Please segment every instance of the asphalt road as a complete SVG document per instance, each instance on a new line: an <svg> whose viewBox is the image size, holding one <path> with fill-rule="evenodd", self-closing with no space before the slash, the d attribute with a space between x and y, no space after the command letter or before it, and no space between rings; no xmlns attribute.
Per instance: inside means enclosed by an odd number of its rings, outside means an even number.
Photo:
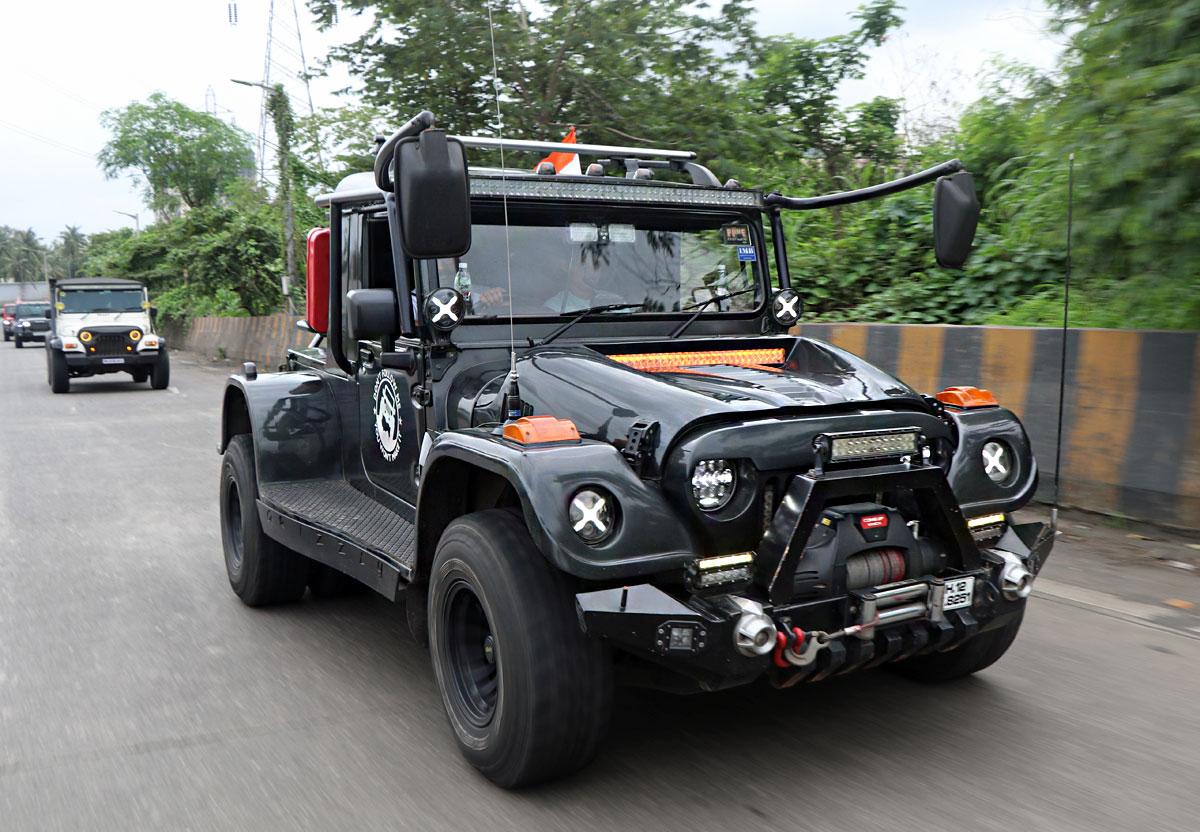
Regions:
<svg viewBox="0 0 1200 832"><path fill-rule="evenodd" d="M279 829L697 830L701 829L1074 830L1195 830L1200 812L1200 618L1161 603L1166 599L1200 601L1200 577L1119 553L1123 531L1077 524L1051 562L1017 643L1001 663L972 679L933 689L874 672L783 693L761 686L698 698L622 691L611 737L595 764L569 781L519 793L498 791L460 760L445 721L426 654L411 641L395 608L375 597L315 602L262 611L244 608L227 588L217 524L217 429L223 371L175 355L173 387L161 392L110 377L76 382L66 397L48 392L42 350L0 345L0 830ZM1157 541L1186 559L1185 541Z"/></svg>

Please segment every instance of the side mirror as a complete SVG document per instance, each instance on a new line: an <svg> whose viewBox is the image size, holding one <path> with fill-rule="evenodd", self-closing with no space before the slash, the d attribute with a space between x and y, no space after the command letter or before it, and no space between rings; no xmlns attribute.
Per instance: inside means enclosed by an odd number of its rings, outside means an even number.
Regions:
<svg viewBox="0 0 1200 832"><path fill-rule="evenodd" d="M980 208L971 174L965 170L951 175L939 177L936 181L934 190L933 229L936 259L939 265L948 268L961 269L968 258L975 233L980 212Z"/></svg>
<svg viewBox="0 0 1200 832"><path fill-rule="evenodd" d="M44 312L44 317L47 319L53 319L53 312L52 308L47 308Z"/></svg>
<svg viewBox="0 0 1200 832"><path fill-rule="evenodd" d="M448 138L444 130L426 129L417 136L404 139L397 143L394 160L395 193L400 217L402 247L407 255L415 259L460 257L468 252L471 242L470 197L465 149L460 141Z"/></svg>
<svg viewBox="0 0 1200 832"><path fill-rule="evenodd" d="M399 332L399 323L395 291L390 289L356 289L347 293L346 302L349 335L352 340L370 340L396 336Z"/></svg>
<svg viewBox="0 0 1200 832"><path fill-rule="evenodd" d="M327 334L328 329L330 283L329 279L330 259L330 228L314 228L309 231L307 237L306 312L305 321L314 333Z"/></svg>
<svg viewBox="0 0 1200 832"><path fill-rule="evenodd" d="M155 306L149 306L148 309L150 319L152 324L156 324L159 309Z"/></svg>

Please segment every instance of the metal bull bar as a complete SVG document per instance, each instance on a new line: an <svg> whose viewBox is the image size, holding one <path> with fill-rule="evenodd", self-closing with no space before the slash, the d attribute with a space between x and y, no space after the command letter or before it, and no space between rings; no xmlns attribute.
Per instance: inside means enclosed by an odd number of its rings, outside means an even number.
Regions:
<svg viewBox="0 0 1200 832"><path fill-rule="evenodd" d="M957 501L941 469L937 466L919 463L899 464L820 473L810 472L793 478L757 551L755 581L765 589L772 604L785 604L794 594L795 577L811 533L825 507L832 501L869 493L899 490L911 491L917 502L925 528L937 535L951 547L951 556L958 555L960 568L965 571L977 570L982 564L981 554L967 527Z"/></svg>

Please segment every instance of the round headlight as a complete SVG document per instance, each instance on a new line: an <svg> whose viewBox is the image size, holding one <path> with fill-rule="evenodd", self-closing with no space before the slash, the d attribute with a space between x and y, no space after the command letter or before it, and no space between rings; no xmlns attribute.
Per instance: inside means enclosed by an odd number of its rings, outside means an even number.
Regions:
<svg viewBox="0 0 1200 832"><path fill-rule="evenodd" d="M142 336L141 330L134 329L129 332L129 336L130 340L136 342L140 340Z"/></svg>
<svg viewBox="0 0 1200 832"><path fill-rule="evenodd" d="M88 330L83 330L78 333L78 337L82 342L87 343L91 341L93 336Z"/></svg>
<svg viewBox="0 0 1200 832"><path fill-rule="evenodd" d="M573 529L578 536L588 544L596 544L604 540L611 534L614 524L614 507L612 498L596 490L584 489L576 493L568 507L569 518Z"/></svg>
<svg viewBox="0 0 1200 832"><path fill-rule="evenodd" d="M736 471L732 464L724 460L701 460L695 467L691 480L693 498L700 509L704 511L715 511L727 505L733 495L736 485Z"/></svg>
<svg viewBox="0 0 1200 832"><path fill-rule="evenodd" d="M1010 449L1002 442L993 440L984 444L981 455L985 473L993 482L1002 483L1009 479L1013 469L1012 456Z"/></svg>

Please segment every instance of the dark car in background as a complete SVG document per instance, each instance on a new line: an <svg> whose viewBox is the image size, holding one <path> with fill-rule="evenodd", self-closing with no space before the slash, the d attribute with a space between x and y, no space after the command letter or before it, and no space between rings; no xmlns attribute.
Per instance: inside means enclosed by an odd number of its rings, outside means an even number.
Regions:
<svg viewBox="0 0 1200 832"><path fill-rule="evenodd" d="M2 321L4 341L8 341L12 340L13 325L15 321L15 310L16 302L2 304L4 305L0 306L0 319Z"/></svg>
<svg viewBox="0 0 1200 832"><path fill-rule="evenodd" d="M15 318L12 329L12 337L17 348L22 348L27 341L44 341L50 329L50 321L47 316L50 306L48 302L28 302L26 303L17 303L14 310Z"/></svg>

